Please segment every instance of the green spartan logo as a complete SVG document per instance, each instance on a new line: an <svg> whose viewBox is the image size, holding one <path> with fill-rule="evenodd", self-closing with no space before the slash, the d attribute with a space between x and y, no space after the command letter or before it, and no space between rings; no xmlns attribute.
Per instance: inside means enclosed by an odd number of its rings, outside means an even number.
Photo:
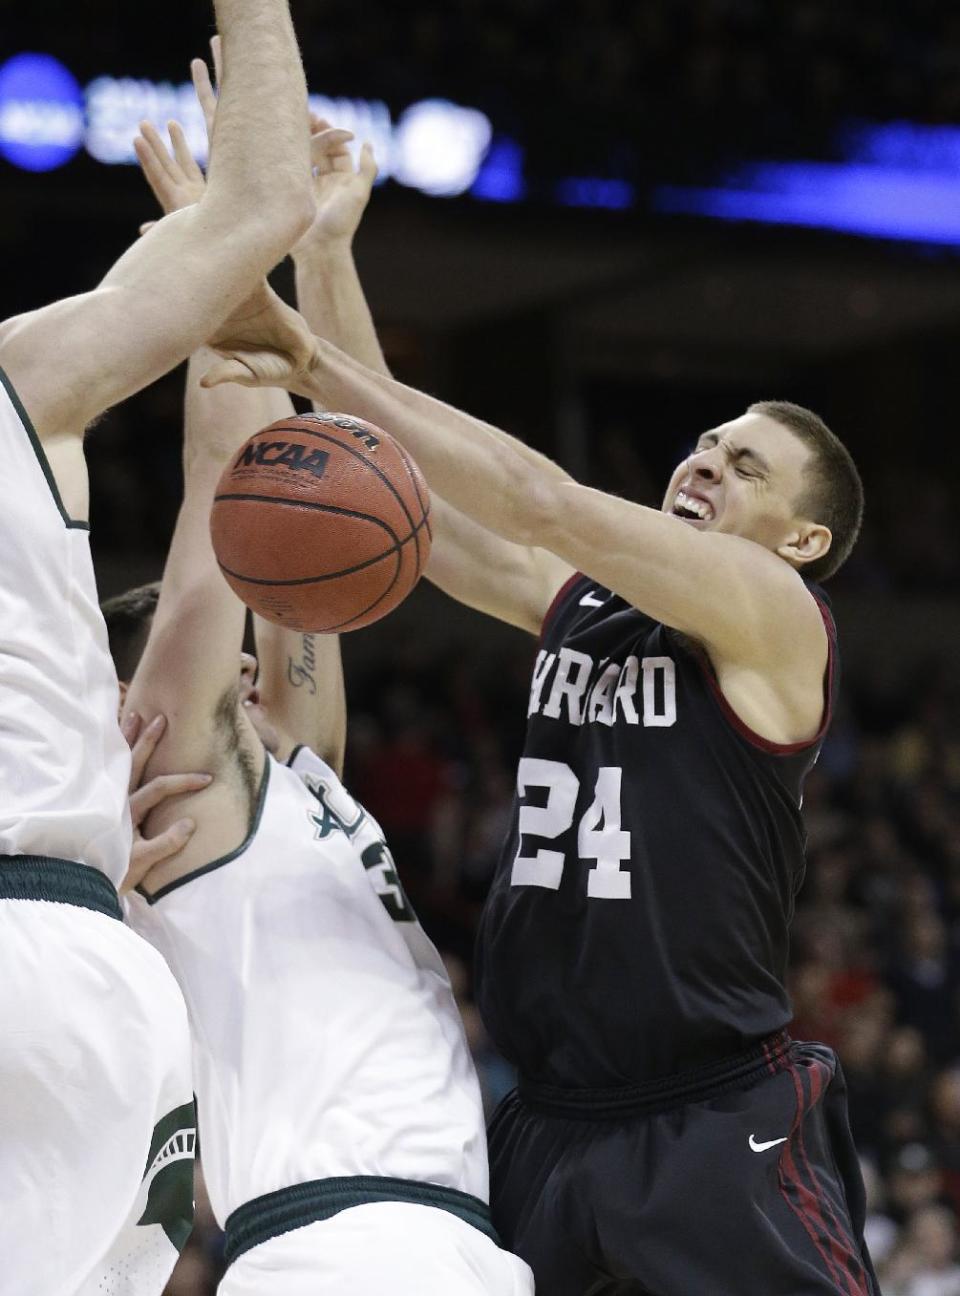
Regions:
<svg viewBox="0 0 960 1296"><path fill-rule="evenodd" d="M160 1224L172 1245L181 1252L192 1230L194 1209L193 1186L194 1157L196 1148L196 1122L195 1105L192 1101L171 1111L156 1125L148 1154L143 1180L148 1186L146 1207L137 1225Z"/></svg>

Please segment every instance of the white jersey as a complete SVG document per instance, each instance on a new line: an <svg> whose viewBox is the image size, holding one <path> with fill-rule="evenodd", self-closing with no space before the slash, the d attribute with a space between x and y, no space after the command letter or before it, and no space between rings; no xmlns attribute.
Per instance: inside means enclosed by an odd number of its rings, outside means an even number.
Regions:
<svg viewBox="0 0 960 1296"><path fill-rule="evenodd" d="M121 924L115 887L127 869L131 844L127 791L131 756L117 724L118 688L98 604L86 526L67 517L45 454L25 412L0 370L0 462L3 466L0 530L3 570L0 585L0 855L42 857L0 862L0 950L0 1144L4 1174L0 1189L0 1287L23 1296L146 1296L163 1291L192 1219L193 1112L187 1016L179 990L160 956Z"/></svg>
<svg viewBox="0 0 960 1296"><path fill-rule="evenodd" d="M267 758L254 829L240 849L163 888L151 900L131 898L128 920L164 954L186 998L194 1042L194 1071L204 1172L214 1212L221 1225L236 1208L257 1197L298 1183L338 1176L385 1176L436 1184L488 1200L486 1141L478 1083L444 966L408 904L379 826L351 797L329 765L302 748L291 769Z"/></svg>
<svg viewBox="0 0 960 1296"><path fill-rule="evenodd" d="M4 954L0 992L0 1292L14 1296L161 1296L192 1226L194 1119L187 1015L179 989L159 954L118 920L77 904L1 899L0 946Z"/></svg>
<svg viewBox="0 0 960 1296"><path fill-rule="evenodd" d="M127 792L131 757L118 727L118 687L97 595L86 523L72 521L66 514L39 439L4 374L0 370L0 452L3 504L0 514L3 572L0 582L0 854L50 856L92 865L118 884L128 868L131 837Z"/></svg>

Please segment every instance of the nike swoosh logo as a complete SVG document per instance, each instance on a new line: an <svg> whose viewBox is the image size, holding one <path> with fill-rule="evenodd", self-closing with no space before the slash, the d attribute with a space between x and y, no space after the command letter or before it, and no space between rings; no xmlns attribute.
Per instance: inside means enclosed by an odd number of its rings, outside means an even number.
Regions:
<svg viewBox="0 0 960 1296"><path fill-rule="evenodd" d="M603 606L604 600L596 598L593 593L589 592L582 596L579 602L579 606L586 606L599 607Z"/></svg>
<svg viewBox="0 0 960 1296"><path fill-rule="evenodd" d="M748 1142L751 1149L755 1152L762 1152L787 1141L788 1136L761 1142L756 1140L754 1135L750 1134Z"/></svg>

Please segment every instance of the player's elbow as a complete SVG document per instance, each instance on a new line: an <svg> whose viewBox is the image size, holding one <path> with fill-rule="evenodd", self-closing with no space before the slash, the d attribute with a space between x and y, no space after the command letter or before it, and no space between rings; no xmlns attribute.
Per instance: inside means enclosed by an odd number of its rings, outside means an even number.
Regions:
<svg viewBox="0 0 960 1296"><path fill-rule="evenodd" d="M309 188L285 186L263 191L256 195L249 195L241 208L227 204L218 208L218 215L225 210L230 229L230 245L234 257L248 266L261 265L265 273L284 257L309 228L315 218L315 202Z"/></svg>
<svg viewBox="0 0 960 1296"><path fill-rule="evenodd" d="M316 201L309 185L305 185L285 195L286 200L282 205L283 209L282 216L278 214L278 220L282 225L287 252L294 246L313 224L316 216Z"/></svg>
<svg viewBox="0 0 960 1296"><path fill-rule="evenodd" d="M295 188L288 187L281 192L273 191L251 215L251 225L257 238L268 244L275 260L279 260L287 254L311 226L316 214L316 205L309 187Z"/></svg>

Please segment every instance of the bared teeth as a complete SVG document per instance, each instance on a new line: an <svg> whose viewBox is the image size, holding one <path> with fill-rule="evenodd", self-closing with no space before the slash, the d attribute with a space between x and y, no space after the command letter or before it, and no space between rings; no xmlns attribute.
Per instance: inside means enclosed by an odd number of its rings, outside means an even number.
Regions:
<svg viewBox="0 0 960 1296"><path fill-rule="evenodd" d="M688 495L682 490L677 493L675 501L675 508L682 509L700 520L707 520L713 516L713 510L707 502Z"/></svg>

